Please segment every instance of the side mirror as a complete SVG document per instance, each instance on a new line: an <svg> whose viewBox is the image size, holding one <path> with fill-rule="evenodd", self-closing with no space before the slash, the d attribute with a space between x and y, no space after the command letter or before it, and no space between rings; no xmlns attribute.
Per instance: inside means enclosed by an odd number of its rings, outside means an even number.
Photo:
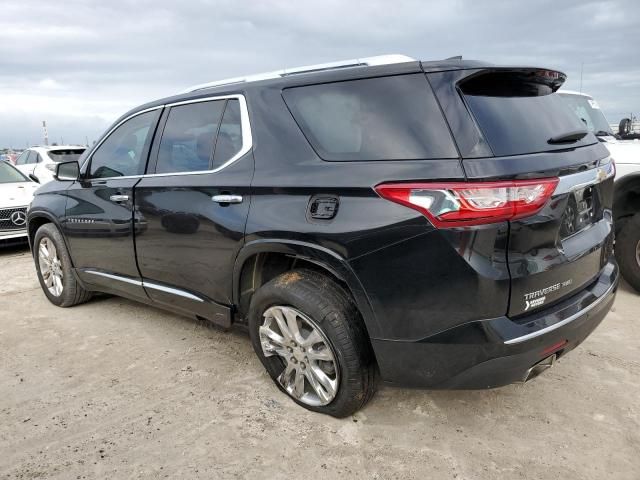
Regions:
<svg viewBox="0 0 640 480"><path fill-rule="evenodd" d="M66 162L63 162L56 164L56 168L54 176L55 179L61 181L74 181L78 180L80 172L80 167L78 161L70 161Z"/></svg>
<svg viewBox="0 0 640 480"><path fill-rule="evenodd" d="M40 183L39 179L34 175L33 174L29 174L28 176L32 181L36 183Z"/></svg>

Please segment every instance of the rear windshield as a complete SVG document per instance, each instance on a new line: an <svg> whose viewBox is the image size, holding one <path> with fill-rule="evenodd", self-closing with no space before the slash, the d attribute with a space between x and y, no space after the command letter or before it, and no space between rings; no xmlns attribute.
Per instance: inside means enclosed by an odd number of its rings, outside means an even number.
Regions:
<svg viewBox="0 0 640 480"><path fill-rule="evenodd" d="M596 101L591 98L580 95L561 93L559 95L563 98L578 117L587 127L591 131L599 135L608 135L613 136L613 133L605 117Z"/></svg>
<svg viewBox="0 0 640 480"><path fill-rule="evenodd" d="M286 103L303 132L319 156L325 160L348 161L430 159L441 158L458 158L457 151L436 100L423 74L412 74L298 87L286 89L283 94Z"/></svg>
<svg viewBox="0 0 640 480"><path fill-rule="evenodd" d="M539 84L532 80L500 73L482 75L460 85L460 89L484 136L496 156L502 156L541 152L584 146L598 142L594 135L589 134L577 141L569 143L549 143L549 140L572 132L587 130L586 126L575 114L561 97L545 85Z"/></svg>
<svg viewBox="0 0 640 480"><path fill-rule="evenodd" d="M60 162L73 161L78 160L81 155L84 151L84 149L61 149L59 150L51 150L47 152L48 156L55 162Z"/></svg>

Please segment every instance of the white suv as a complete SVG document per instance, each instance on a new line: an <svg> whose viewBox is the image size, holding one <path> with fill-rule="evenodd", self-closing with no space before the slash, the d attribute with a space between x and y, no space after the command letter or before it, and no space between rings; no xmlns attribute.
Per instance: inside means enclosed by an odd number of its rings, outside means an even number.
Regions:
<svg viewBox="0 0 640 480"><path fill-rule="evenodd" d="M85 146L67 146L38 146L32 147L24 151L16 160L15 166L23 173L27 176L33 176L42 184L52 180L56 164L60 162L77 160L85 150Z"/></svg>
<svg viewBox="0 0 640 480"><path fill-rule="evenodd" d="M616 166L615 193L613 210L616 229L616 243L615 252L620 269L624 277L636 290L640 291L640 141L634 140L620 140L616 138L598 104L591 96L581 93L569 91L560 91L559 94L567 101L578 116L609 150Z"/></svg>

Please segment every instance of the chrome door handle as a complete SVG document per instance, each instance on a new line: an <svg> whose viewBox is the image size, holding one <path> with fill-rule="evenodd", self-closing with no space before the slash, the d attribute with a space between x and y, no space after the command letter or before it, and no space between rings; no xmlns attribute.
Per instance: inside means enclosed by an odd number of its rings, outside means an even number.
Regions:
<svg viewBox="0 0 640 480"><path fill-rule="evenodd" d="M240 195L223 194L219 195L216 195L212 196L212 201L219 203L235 204L240 203L243 201L243 197Z"/></svg>
<svg viewBox="0 0 640 480"><path fill-rule="evenodd" d="M125 202L129 200L129 196L128 195L124 195L116 194L110 196L110 200L113 202Z"/></svg>

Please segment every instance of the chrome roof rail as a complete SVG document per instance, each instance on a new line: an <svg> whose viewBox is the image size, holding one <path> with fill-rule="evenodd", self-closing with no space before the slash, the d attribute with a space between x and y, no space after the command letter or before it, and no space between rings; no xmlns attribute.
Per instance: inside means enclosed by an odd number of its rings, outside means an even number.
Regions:
<svg viewBox="0 0 640 480"><path fill-rule="evenodd" d="M230 78L201 84L190 87L179 93L187 93L209 88L220 86L252 82L256 81L279 78L300 74L354 67L383 65L415 61L415 59L406 55L396 54L359 58L341 61L290 68L276 71L262 73L241 77Z"/></svg>

